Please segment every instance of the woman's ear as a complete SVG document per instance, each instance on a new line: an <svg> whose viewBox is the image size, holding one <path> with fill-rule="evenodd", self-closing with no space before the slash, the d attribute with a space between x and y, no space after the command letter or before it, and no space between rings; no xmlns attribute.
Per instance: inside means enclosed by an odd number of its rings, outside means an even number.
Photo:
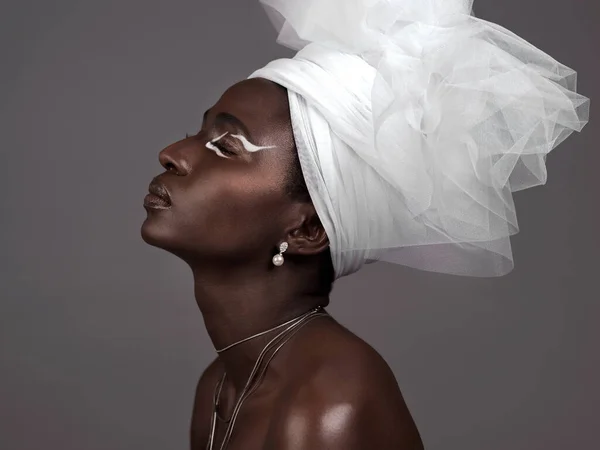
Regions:
<svg viewBox="0 0 600 450"><path fill-rule="evenodd" d="M313 205L309 203L300 203L296 212L296 224L287 230L288 254L307 255L316 255L324 251L329 245L329 239L315 210Z"/></svg>

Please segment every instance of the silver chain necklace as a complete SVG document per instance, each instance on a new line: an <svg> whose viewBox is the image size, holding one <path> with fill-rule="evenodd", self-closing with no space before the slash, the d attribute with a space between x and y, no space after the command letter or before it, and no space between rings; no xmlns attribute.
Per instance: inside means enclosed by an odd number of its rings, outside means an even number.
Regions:
<svg viewBox="0 0 600 450"><path fill-rule="evenodd" d="M233 412L230 418L226 420L219 417L218 413L219 399L226 376L226 371L216 387L213 399L213 412L211 422L211 427L206 450L213 450L217 417L228 424L224 438L219 450L224 450L230 441L236 419L238 415L243 402L256 390L263 378L270 361L281 348L301 327L318 316L330 316L321 305L296 318L277 326L267 331L279 328L287 324L292 324L267 343L259 355L243 390L234 406ZM264 366L258 371L267 351L279 343L282 341L269 358ZM219 351L223 351L226 349L255 337L266 333L262 332L237 342ZM290 332L286 337L285 334L289 331Z"/></svg>
<svg viewBox="0 0 600 450"><path fill-rule="evenodd" d="M236 342L225 347L219 350L216 350L217 353L220 353L233 347L237 345L252 339L259 336L263 335L269 332L286 325L299 319L303 316L299 316L281 324L259 333L253 335ZM319 306L313 309L316 310L323 308ZM308 313L304 313L306 314L310 313L310 310Z"/></svg>

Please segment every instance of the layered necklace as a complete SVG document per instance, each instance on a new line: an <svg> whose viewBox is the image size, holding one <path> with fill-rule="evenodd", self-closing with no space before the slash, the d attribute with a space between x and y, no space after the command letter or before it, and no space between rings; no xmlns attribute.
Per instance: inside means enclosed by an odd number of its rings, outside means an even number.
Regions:
<svg viewBox="0 0 600 450"><path fill-rule="evenodd" d="M226 376L226 371L216 387L213 399L213 411L209 436L206 450L213 450L217 419L227 424L227 427L224 438L219 450L225 450L231 438L236 419L238 415L243 402L256 390L263 378L267 368L270 362L275 355L301 327L310 321L320 316L330 316L321 305L305 313L300 316L262 332L243 339L216 351L220 353L242 343L265 334L281 327L288 326L267 343L260 353L243 390L234 406L232 414L229 419L224 419L218 414L219 399ZM267 351L275 347L275 349L262 367L261 363L265 359Z"/></svg>

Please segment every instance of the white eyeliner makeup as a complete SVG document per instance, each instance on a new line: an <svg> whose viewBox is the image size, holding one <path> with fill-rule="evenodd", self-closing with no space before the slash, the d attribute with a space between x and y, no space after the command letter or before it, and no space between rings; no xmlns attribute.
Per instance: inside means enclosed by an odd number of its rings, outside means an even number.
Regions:
<svg viewBox="0 0 600 450"><path fill-rule="evenodd" d="M267 149L275 148L277 146L257 146L249 142L245 136L239 134L233 135L232 133L232 137L234 137L242 142L242 144L246 151L251 152L255 152L260 150ZM212 150L222 157L227 158L231 158L223 154L213 143L216 142L228 134L230 132L225 132L220 136L206 143L206 147Z"/></svg>
<svg viewBox="0 0 600 450"><path fill-rule="evenodd" d="M234 137L241 141L245 149L249 152L254 152L265 149L275 148L277 146L257 146L249 142L246 137L242 135L237 134L231 136Z"/></svg>

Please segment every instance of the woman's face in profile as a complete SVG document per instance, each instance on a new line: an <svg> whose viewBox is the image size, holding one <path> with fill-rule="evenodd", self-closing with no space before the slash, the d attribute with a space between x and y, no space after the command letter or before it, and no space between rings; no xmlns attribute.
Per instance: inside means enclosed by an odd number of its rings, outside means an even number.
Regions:
<svg viewBox="0 0 600 450"><path fill-rule="evenodd" d="M161 208L145 203L148 214L141 231L144 241L183 257L222 258L227 261L257 259L276 248L285 231L285 224L289 222L292 203L285 190L295 150L293 135L290 122L286 90L270 81L258 78L243 81L230 87L206 113L200 131L196 134L171 144L160 152L159 161L166 171L152 181L163 185L170 197L170 206Z"/></svg>

